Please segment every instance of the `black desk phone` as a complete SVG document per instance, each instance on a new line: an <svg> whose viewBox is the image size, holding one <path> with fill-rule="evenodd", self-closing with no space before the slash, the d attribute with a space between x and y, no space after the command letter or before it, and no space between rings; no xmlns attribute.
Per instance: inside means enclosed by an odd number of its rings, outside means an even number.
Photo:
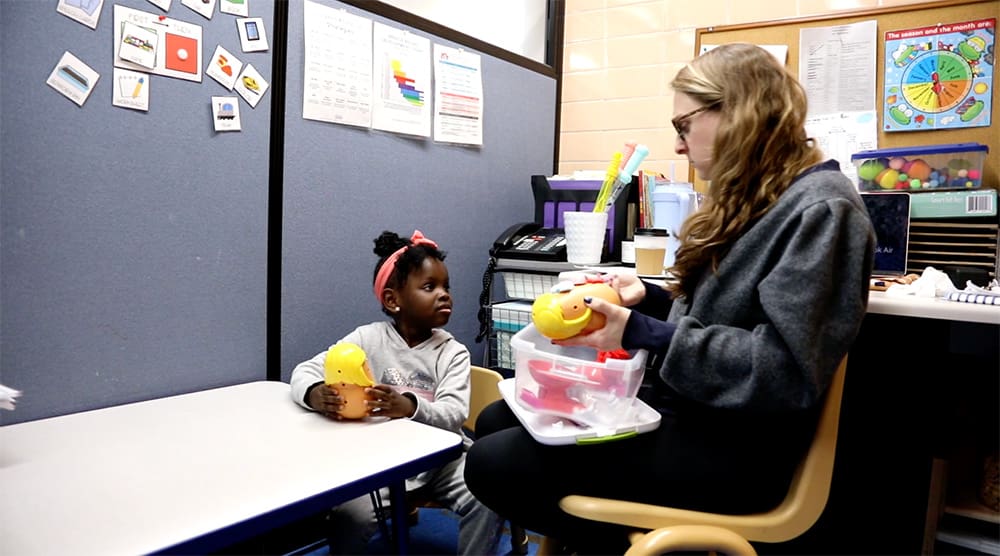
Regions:
<svg viewBox="0 0 1000 556"><path fill-rule="evenodd" d="M503 232L495 241L491 250L491 255L502 258L529 259L547 261L566 261L566 240L564 230L557 228L545 228L540 224L530 222L513 225Z"/></svg>

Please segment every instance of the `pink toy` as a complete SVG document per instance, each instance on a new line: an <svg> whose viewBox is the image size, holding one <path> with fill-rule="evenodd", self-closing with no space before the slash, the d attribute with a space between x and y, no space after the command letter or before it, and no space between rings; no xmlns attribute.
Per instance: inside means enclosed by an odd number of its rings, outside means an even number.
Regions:
<svg viewBox="0 0 1000 556"><path fill-rule="evenodd" d="M585 394L587 390L596 388L615 395L621 395L624 387L620 374L594 366L582 366L576 369L554 365L551 361L537 360L528 360L529 373L538 385L537 393L524 388L520 393L520 400L528 407L537 411L556 415L572 419L576 415L589 409Z"/></svg>

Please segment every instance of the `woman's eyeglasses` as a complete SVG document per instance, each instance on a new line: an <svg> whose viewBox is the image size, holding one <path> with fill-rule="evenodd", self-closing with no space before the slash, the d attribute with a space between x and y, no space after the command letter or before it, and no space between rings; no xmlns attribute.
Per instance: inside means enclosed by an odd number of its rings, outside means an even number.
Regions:
<svg viewBox="0 0 1000 556"><path fill-rule="evenodd" d="M689 122L693 117L703 112L714 108L721 103L717 102L708 105L702 106L672 119L671 122L680 140L685 142L688 131Z"/></svg>

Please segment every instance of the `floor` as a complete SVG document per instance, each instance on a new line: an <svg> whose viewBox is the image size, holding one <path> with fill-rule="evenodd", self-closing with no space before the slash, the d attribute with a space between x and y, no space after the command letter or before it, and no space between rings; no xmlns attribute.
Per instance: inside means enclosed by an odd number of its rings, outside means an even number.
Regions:
<svg viewBox="0 0 1000 556"><path fill-rule="evenodd" d="M457 551L458 516L447 509L429 508L420 508L418 523L409 528L409 553L415 555L454 555ZM370 556L393 554L392 545L378 533L370 542L366 554ZM303 550L293 552L288 556L326 556L328 552L326 545L320 543ZM529 530L528 537L527 555L532 556L536 554L540 538ZM500 544L504 554L513 554L509 532L506 528Z"/></svg>

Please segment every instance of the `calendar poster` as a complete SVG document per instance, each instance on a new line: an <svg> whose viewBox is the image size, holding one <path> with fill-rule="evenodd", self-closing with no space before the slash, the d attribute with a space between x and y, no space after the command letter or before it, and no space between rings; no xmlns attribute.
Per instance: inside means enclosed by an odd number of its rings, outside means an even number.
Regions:
<svg viewBox="0 0 1000 556"><path fill-rule="evenodd" d="M992 18L904 30L888 31L885 35L885 66L883 108L883 129L888 132L991 126L992 98L994 79L996 18Z"/></svg>

